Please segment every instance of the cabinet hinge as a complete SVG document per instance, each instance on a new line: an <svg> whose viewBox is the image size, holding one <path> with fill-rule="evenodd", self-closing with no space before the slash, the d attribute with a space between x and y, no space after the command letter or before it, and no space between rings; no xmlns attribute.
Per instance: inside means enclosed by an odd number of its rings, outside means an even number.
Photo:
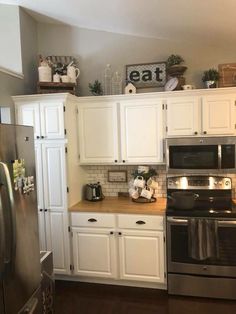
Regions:
<svg viewBox="0 0 236 314"><path fill-rule="evenodd" d="M63 106L63 110L65 113L66 109L65 106Z"/></svg>
<svg viewBox="0 0 236 314"><path fill-rule="evenodd" d="M163 240L165 244L166 239L164 235Z"/></svg>
<svg viewBox="0 0 236 314"><path fill-rule="evenodd" d="M236 128L236 123L235 125L235 130Z"/></svg>
<svg viewBox="0 0 236 314"><path fill-rule="evenodd" d="M67 187L67 193L69 193L69 187Z"/></svg>
<svg viewBox="0 0 236 314"><path fill-rule="evenodd" d="M164 278L168 277L167 276L166 272L164 272Z"/></svg>
<svg viewBox="0 0 236 314"><path fill-rule="evenodd" d="M168 107L166 103L166 107L165 105L166 109L166 111Z"/></svg>
<svg viewBox="0 0 236 314"><path fill-rule="evenodd" d="M168 132L168 126L166 126L166 132Z"/></svg>
<svg viewBox="0 0 236 314"><path fill-rule="evenodd" d="M74 270L74 265L70 264L70 270L74 271L72 270Z"/></svg>
<svg viewBox="0 0 236 314"><path fill-rule="evenodd" d="M65 153L69 152L68 151L67 147L65 147Z"/></svg>
<svg viewBox="0 0 236 314"><path fill-rule="evenodd" d="M68 226L68 232L71 232L71 228L72 227Z"/></svg>
<svg viewBox="0 0 236 314"><path fill-rule="evenodd" d="M235 101L235 107L236 105L236 99Z"/></svg>
<svg viewBox="0 0 236 314"><path fill-rule="evenodd" d="M64 134L66 135L67 134L67 130L65 128L64 130Z"/></svg>
<svg viewBox="0 0 236 314"><path fill-rule="evenodd" d="M78 108L76 108L76 112L78 115L79 111Z"/></svg>
<svg viewBox="0 0 236 314"><path fill-rule="evenodd" d="M164 110L165 109L165 105L163 103L162 105L162 109Z"/></svg>

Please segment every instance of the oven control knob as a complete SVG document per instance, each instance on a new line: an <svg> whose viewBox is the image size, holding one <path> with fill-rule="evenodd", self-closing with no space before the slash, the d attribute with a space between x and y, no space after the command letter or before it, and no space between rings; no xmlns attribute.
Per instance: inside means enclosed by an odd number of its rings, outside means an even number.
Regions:
<svg viewBox="0 0 236 314"><path fill-rule="evenodd" d="M222 185L222 181L219 181L218 184L221 185Z"/></svg>
<svg viewBox="0 0 236 314"><path fill-rule="evenodd" d="M228 180L227 181L226 179L225 184L227 187L230 183L230 181Z"/></svg>
<svg viewBox="0 0 236 314"><path fill-rule="evenodd" d="M216 181L213 183L216 185L219 183Z"/></svg>
<svg viewBox="0 0 236 314"><path fill-rule="evenodd" d="M179 181L175 181L175 184L178 185L179 183Z"/></svg>

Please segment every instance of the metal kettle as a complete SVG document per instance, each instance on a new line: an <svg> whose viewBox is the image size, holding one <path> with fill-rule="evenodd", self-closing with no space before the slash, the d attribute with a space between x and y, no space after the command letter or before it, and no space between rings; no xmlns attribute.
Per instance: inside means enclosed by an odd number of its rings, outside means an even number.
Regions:
<svg viewBox="0 0 236 314"><path fill-rule="evenodd" d="M100 184L100 182L96 182L98 183L88 184L85 187L85 199L89 201L98 201L103 199L104 197L103 193L102 192L102 188Z"/></svg>

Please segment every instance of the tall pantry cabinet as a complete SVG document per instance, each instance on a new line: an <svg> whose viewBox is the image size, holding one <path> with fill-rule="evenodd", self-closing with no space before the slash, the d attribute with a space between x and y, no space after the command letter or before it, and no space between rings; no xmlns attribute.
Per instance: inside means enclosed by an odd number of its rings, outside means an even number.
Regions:
<svg viewBox="0 0 236 314"><path fill-rule="evenodd" d="M17 124L34 126L36 171L38 206L39 229L40 239L40 250L53 250L54 270L56 274L70 274L70 232L67 209L81 199L81 193L80 189L83 183L83 170L78 166L79 158L79 153L77 143L77 116L76 97L69 94L45 94L43 95L35 95L17 96L13 97L15 105L16 119Z"/></svg>

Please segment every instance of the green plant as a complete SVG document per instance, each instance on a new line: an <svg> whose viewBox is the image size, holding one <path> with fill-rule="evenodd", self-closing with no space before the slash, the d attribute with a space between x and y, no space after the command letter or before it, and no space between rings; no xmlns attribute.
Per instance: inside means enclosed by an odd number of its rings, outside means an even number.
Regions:
<svg viewBox="0 0 236 314"><path fill-rule="evenodd" d="M153 176L156 176L157 174L156 170L152 168L151 167L147 173L143 172L138 172L137 168L132 174L132 175L134 178L134 179L138 176L142 176L146 181Z"/></svg>
<svg viewBox="0 0 236 314"><path fill-rule="evenodd" d="M184 62L184 59L179 55L175 55L173 54L169 56L166 62L167 66L167 68L168 68L174 65L178 65Z"/></svg>
<svg viewBox="0 0 236 314"><path fill-rule="evenodd" d="M93 84L89 83L89 88L90 92L94 95L103 95L103 92L101 84L98 80L95 80L95 82Z"/></svg>
<svg viewBox="0 0 236 314"><path fill-rule="evenodd" d="M219 81L220 76L218 71L216 69L212 68L213 69L210 69L206 71L204 71L202 79L203 82L210 81Z"/></svg>

